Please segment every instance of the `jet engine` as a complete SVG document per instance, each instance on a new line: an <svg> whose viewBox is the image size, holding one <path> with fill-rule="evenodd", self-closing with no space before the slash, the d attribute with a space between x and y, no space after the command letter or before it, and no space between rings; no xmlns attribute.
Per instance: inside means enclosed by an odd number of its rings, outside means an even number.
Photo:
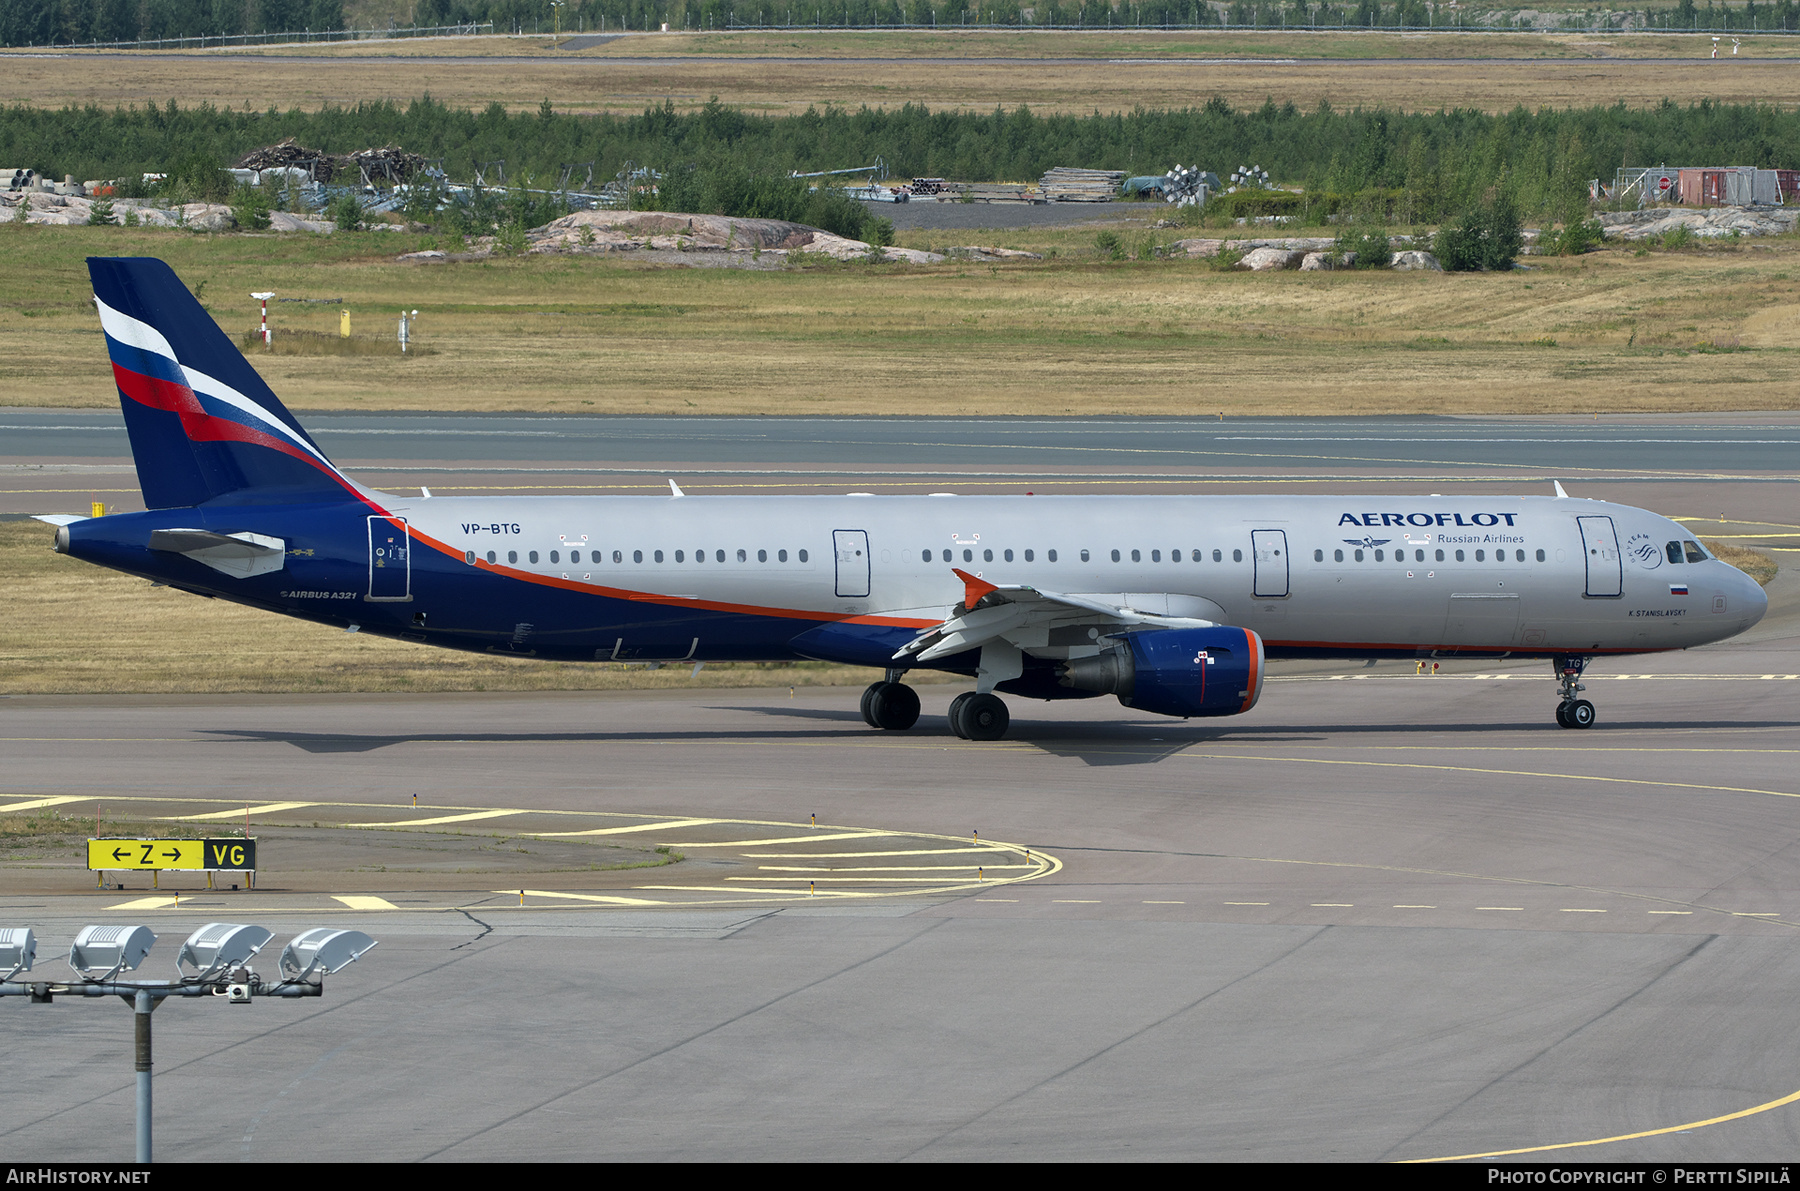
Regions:
<svg viewBox="0 0 1800 1191"><path fill-rule="evenodd" d="M1252 630L1227 626L1142 630L1115 635L1110 650L1093 656L1072 659L1059 665L1058 684L1074 689L1114 695L1127 707L1183 718L1232 715L1251 710L1260 696L1264 670L1264 650L1261 638Z"/></svg>

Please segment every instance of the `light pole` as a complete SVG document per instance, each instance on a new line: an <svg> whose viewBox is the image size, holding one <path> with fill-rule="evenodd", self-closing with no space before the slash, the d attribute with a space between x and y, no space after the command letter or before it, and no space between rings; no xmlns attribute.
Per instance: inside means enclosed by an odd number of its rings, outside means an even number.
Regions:
<svg viewBox="0 0 1800 1191"><path fill-rule="evenodd" d="M167 997L223 997L231 1004L248 1004L258 997L322 997L323 977L342 969L377 944L363 932L317 928L302 932L283 949L278 963L283 978L273 983L264 980L248 963L273 936L267 929L249 924L210 923L191 934L177 954L175 980L117 979L141 965L157 938L147 926L88 925L76 935L67 960L78 981L23 981L16 978L32 968L37 940L30 928L0 928L0 968L10 969L0 980L0 996L25 996L31 1004L51 1004L57 995L94 997L119 996L134 1008L135 1162L152 1162L152 1013Z"/></svg>

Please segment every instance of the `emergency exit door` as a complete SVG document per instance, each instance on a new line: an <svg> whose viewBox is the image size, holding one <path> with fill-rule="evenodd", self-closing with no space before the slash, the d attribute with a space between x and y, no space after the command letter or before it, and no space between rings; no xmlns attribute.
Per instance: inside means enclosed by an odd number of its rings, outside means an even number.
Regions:
<svg viewBox="0 0 1800 1191"><path fill-rule="evenodd" d="M870 594L870 564L867 532L859 530L833 530L836 576L835 592L839 597L864 598Z"/></svg>
<svg viewBox="0 0 1800 1191"><path fill-rule="evenodd" d="M1590 597L1619 597L1622 593L1622 559L1612 518L1608 516L1586 516L1577 518L1583 542L1586 575L1585 594Z"/></svg>
<svg viewBox="0 0 1800 1191"><path fill-rule="evenodd" d="M367 517L369 544L369 582L366 600L399 602L410 601L410 555L407 523L404 518L380 516Z"/></svg>
<svg viewBox="0 0 1800 1191"><path fill-rule="evenodd" d="M1258 598L1273 597L1286 597L1289 593L1289 565L1285 530L1255 530L1251 533L1253 550L1253 595Z"/></svg>

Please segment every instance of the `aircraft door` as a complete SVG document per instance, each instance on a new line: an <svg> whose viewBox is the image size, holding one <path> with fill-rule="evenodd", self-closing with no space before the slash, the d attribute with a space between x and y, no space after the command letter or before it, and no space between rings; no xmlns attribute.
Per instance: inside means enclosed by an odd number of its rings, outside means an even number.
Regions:
<svg viewBox="0 0 1800 1191"><path fill-rule="evenodd" d="M867 531L858 530L833 530L836 581L835 594L840 597L863 598L870 595L870 563Z"/></svg>
<svg viewBox="0 0 1800 1191"><path fill-rule="evenodd" d="M1622 593L1622 559L1612 518L1608 516L1585 516L1577 518L1583 541L1586 580L1585 595L1592 597L1619 597Z"/></svg>
<svg viewBox="0 0 1800 1191"><path fill-rule="evenodd" d="M369 583L367 601L410 602L410 554L407 523L404 518L372 516L367 518L369 543Z"/></svg>
<svg viewBox="0 0 1800 1191"><path fill-rule="evenodd" d="M1276 598L1289 596L1289 564L1285 530L1253 530L1251 535L1253 550L1253 595L1258 598L1272 597Z"/></svg>

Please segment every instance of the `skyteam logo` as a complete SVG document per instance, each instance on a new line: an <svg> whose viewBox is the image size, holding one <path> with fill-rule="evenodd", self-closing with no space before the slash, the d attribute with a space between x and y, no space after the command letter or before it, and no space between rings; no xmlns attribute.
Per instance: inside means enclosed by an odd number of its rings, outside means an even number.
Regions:
<svg viewBox="0 0 1800 1191"><path fill-rule="evenodd" d="M1644 569L1657 569L1663 562L1663 550L1647 533L1639 533L1631 536L1625 544L1624 552Z"/></svg>

